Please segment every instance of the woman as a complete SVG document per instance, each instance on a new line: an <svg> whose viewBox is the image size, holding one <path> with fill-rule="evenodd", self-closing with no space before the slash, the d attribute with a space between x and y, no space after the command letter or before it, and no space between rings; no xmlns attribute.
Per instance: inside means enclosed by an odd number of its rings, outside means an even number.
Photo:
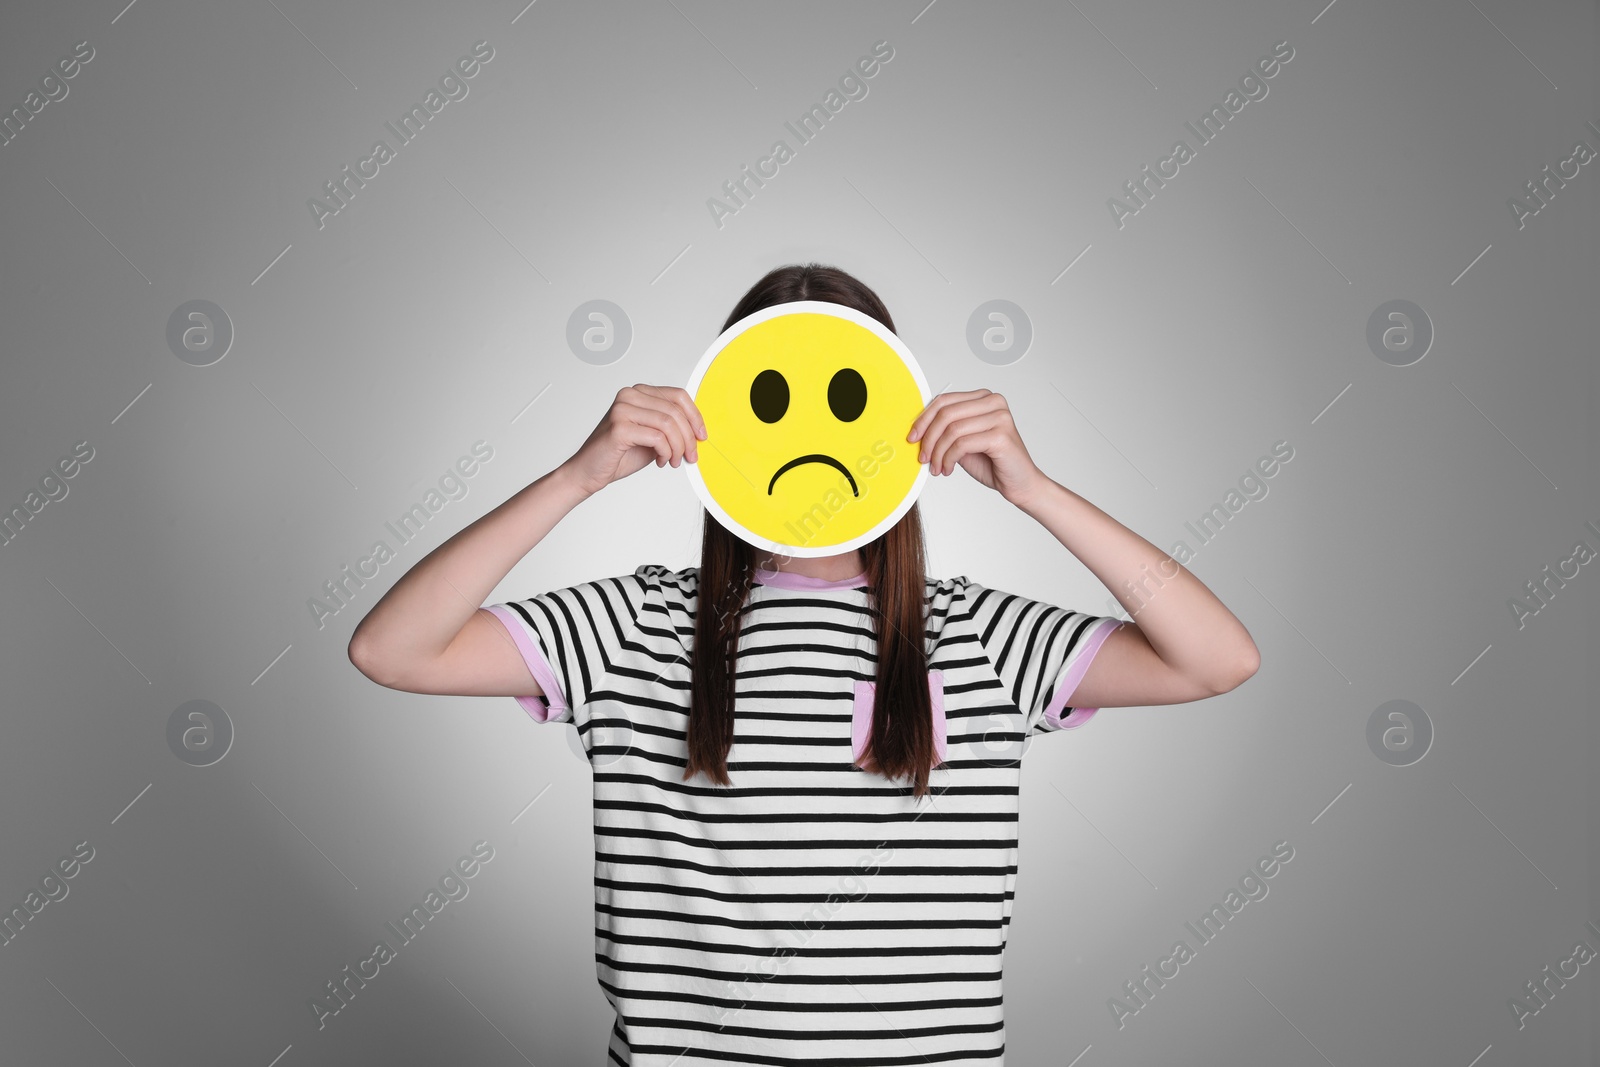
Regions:
<svg viewBox="0 0 1600 1067"><path fill-rule="evenodd" d="M961 469L1042 524L1139 618L1133 623L1064 609L955 578L927 578L917 507L875 541L835 557L791 558L760 551L705 515L700 566L676 570L650 563L628 574L478 609L514 565L584 498L644 467L696 462L706 426L685 390L641 384L624 389L575 455L443 544L404 575L354 631L349 658L366 676L388 687L417 693L514 696L536 721L574 723L593 766L598 980L617 1013L607 1062L635 1067L707 1067L714 1064L995 1064L1004 1054L1000 969L1016 874L1019 767L1028 735L1079 726L1103 707L1182 703L1231 691L1258 669L1257 649L1241 623L1184 567L1034 466L1002 396L985 389L937 395L908 429L906 441L937 476ZM895 329L873 290L843 271L810 263L773 269L738 302L724 327L773 304L820 299L853 308Z"/></svg>

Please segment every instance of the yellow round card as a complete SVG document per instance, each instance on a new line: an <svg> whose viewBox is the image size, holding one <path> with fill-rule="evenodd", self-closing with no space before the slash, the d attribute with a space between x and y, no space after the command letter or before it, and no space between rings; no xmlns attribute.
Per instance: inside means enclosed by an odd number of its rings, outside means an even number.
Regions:
<svg viewBox="0 0 1600 1067"><path fill-rule="evenodd" d="M686 387L705 420L707 439L698 444L698 462L682 467L708 512L725 527L752 545L790 557L820 557L851 551L883 534L913 505L927 477L927 466L917 461L918 445L906 441L912 423L932 397L915 357L892 331L854 308L809 299L773 305L743 318L721 334L701 358Z"/></svg>

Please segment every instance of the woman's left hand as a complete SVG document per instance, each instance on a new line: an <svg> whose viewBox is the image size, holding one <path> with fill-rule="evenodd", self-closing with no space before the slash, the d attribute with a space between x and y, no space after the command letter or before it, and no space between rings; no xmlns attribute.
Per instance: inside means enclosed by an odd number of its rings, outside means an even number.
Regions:
<svg viewBox="0 0 1600 1067"><path fill-rule="evenodd" d="M931 475L952 474L957 465L982 484L1001 493L1009 502L1017 503L1035 490L1044 476L1026 450L1004 397L985 388L971 391L937 394L913 423L907 439L920 445L919 462L927 462Z"/></svg>

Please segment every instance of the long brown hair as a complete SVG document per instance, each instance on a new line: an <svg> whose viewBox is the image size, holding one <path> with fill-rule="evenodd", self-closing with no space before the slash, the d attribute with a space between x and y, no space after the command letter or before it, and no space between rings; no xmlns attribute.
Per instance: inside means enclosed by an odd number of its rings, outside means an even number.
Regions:
<svg viewBox="0 0 1600 1067"><path fill-rule="evenodd" d="M919 511L914 504L892 528L859 549L866 575L877 653L875 698L872 727L861 766L891 779L909 779L916 797L926 795L935 751L925 643L926 565ZM730 532L707 512L704 516L699 573L685 780L700 772L717 785L731 785L726 761L735 736L734 690L741 619L754 576L756 548ZM860 280L832 266L811 263L785 265L769 271L737 303L722 329L757 311L776 304L812 299L845 305L875 319L893 332L893 321L880 298Z"/></svg>

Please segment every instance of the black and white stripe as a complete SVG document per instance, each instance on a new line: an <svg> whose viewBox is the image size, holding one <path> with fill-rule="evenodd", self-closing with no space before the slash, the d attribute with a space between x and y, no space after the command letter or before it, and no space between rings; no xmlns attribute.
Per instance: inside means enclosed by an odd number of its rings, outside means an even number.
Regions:
<svg viewBox="0 0 1600 1067"><path fill-rule="evenodd" d="M929 668L941 677L949 759L932 772L932 796L914 802L907 786L861 770L852 763L851 725L854 690L876 677L868 588L800 590L759 584L752 589L741 634L730 789L683 778L698 570L647 565L626 576L591 582L500 605L546 659L570 710L550 720L574 722L594 769L596 962L600 985L618 1013L606 1062L633 1067L815 1064L878 1067L900 1064L992 1065L1004 1062L1001 971L1016 877L1020 754L1025 733L1052 729L1043 711L1103 619L978 586L964 577L927 582Z"/></svg>

